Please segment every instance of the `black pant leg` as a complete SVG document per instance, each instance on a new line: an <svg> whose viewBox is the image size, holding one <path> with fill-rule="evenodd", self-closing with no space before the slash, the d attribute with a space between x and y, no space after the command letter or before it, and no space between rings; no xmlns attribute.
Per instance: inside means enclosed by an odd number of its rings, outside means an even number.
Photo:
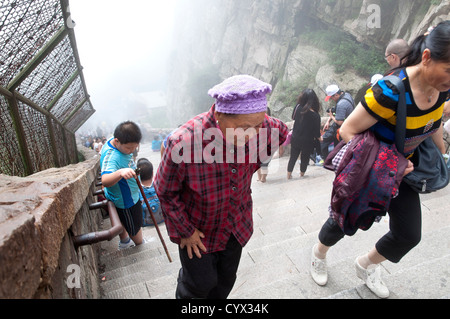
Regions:
<svg viewBox="0 0 450 319"><path fill-rule="evenodd" d="M230 293L233 288L237 278L237 272L239 265L242 253L242 247L237 240L232 234L228 243L226 250L218 253L219 257L217 267L218 281L217 285L209 294L208 299L226 299Z"/></svg>
<svg viewBox="0 0 450 319"><path fill-rule="evenodd" d="M182 268L180 270L178 278L178 283L176 293L176 299L206 299L209 293L217 284L217 275L215 267L215 254L210 254L202 255L202 258L200 259L194 255L193 259L189 259L187 249L183 249L179 248L179 255Z"/></svg>
<svg viewBox="0 0 450 319"><path fill-rule="evenodd" d="M409 187L406 183L402 183L400 187L398 197L392 200L388 211L390 219L390 230L376 245L377 251L385 258L394 263L398 263L406 254L420 243L422 232L422 215L420 198L419 194Z"/></svg>
<svg viewBox="0 0 450 319"><path fill-rule="evenodd" d="M291 146L291 152L290 159L288 165L287 171L290 173L292 173L293 172L297 161L300 155L301 151L301 146L292 143Z"/></svg>
<svg viewBox="0 0 450 319"><path fill-rule="evenodd" d="M179 274L176 295L177 299L226 299L231 291L236 280L236 274L239 264L241 258L242 248L232 234L224 251L203 255L201 259L195 256L192 260L188 258L187 249L179 249L180 259L182 266Z"/></svg>
<svg viewBox="0 0 450 319"><path fill-rule="evenodd" d="M346 236L338 224L331 218L329 218L325 223L322 228L319 234L319 239L322 244L328 247L331 247L338 243L338 242Z"/></svg>

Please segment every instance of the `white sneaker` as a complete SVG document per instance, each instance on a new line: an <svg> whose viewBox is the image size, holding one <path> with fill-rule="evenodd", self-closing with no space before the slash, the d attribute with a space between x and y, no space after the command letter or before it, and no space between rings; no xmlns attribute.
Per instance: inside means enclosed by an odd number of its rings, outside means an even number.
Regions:
<svg viewBox="0 0 450 319"><path fill-rule="evenodd" d="M365 283L368 288L376 295L380 298L385 299L389 297L390 293L387 287L381 278L381 265L375 266L370 266L367 270L361 267L358 262L358 259L356 259L355 264L356 271L358 278L362 279Z"/></svg>
<svg viewBox="0 0 450 319"><path fill-rule="evenodd" d="M328 283L327 264L326 259L320 259L316 257L315 253L315 249L317 245L315 246L314 246L312 250L311 265L310 272L313 279L319 286L324 286Z"/></svg>
<svg viewBox="0 0 450 319"><path fill-rule="evenodd" d="M136 246L134 242L132 241L134 240L128 239L130 240L126 243L122 243L120 240L119 243L119 248L118 246L119 250L121 250L131 248Z"/></svg>

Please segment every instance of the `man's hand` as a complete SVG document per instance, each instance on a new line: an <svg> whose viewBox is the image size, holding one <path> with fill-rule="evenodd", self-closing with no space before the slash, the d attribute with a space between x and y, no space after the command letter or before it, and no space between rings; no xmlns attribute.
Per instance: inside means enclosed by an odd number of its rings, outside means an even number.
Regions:
<svg viewBox="0 0 450 319"><path fill-rule="evenodd" d="M199 230L195 229L195 231L193 235L189 238L185 238L181 239L180 248L182 249L187 248L188 255L189 259L193 259L193 251L200 260L202 257L200 250L205 253L208 252L206 248L203 244L201 239L205 239L205 235L201 232Z"/></svg>

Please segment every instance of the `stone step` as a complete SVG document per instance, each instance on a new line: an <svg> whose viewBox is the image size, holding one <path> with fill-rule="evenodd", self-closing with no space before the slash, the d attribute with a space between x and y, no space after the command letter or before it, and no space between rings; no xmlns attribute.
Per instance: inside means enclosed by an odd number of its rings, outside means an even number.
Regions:
<svg viewBox="0 0 450 319"><path fill-rule="evenodd" d="M286 256L278 257L276 263L266 263L258 265L259 270L257 272L249 270L245 273L241 272L242 276L236 283L235 287L230 296L231 299L316 299L326 297L351 288L358 284L358 279L350 271L352 264L351 259L342 260L329 269L329 283L324 287L319 287L312 279L307 271L297 269L292 261Z"/></svg>
<svg viewBox="0 0 450 319"><path fill-rule="evenodd" d="M162 245L158 238L150 237L151 242L147 242L142 245L135 247L129 249L121 250L116 249L109 253L104 253L101 260L102 262L104 271L111 271L117 268L126 267L130 263L134 263L138 260L145 260L150 259L154 257L163 257L162 259L167 261L169 264L168 258ZM178 247L170 242L166 241L169 253L171 257L178 254Z"/></svg>
<svg viewBox="0 0 450 319"><path fill-rule="evenodd" d="M450 277L448 274L443 276L443 269L447 269L450 265L450 254L439 258L424 262L413 267L407 268L390 275L385 272L383 278L390 290L390 299L450 299L450 292L449 281ZM357 286L326 297L326 299L376 299L377 297L369 290L365 284L361 284Z"/></svg>
<svg viewBox="0 0 450 319"><path fill-rule="evenodd" d="M354 261L358 255L340 260L329 266L329 283L324 287L320 287L314 283L306 269L300 270L292 266L292 261L284 256L278 258L277 266L272 266L268 268L258 264L258 271L244 269L240 271L240 276L230 297L234 299L315 299L320 298L341 299L345 298L354 299L374 299L378 298L357 278L354 269ZM450 294L450 288L448 284L450 277L448 270L450 256L439 257L401 270L391 274L384 262L382 270L383 277L391 292L391 299L403 299L424 298L428 299L447 298Z"/></svg>
<svg viewBox="0 0 450 319"><path fill-rule="evenodd" d="M358 237L345 239L330 251L329 260L330 281L326 288L318 287L311 279L309 273L309 265L311 249L317 238L317 234L299 236L271 246L254 249L244 252L238 274L238 280L229 298L284 299L307 298L370 298L374 297L354 274L354 259L365 251L361 246L369 247L369 240L364 241L365 233ZM383 271L386 282L393 293L391 298L414 298L412 291L418 291L418 299L422 291L433 298L443 298L450 295L450 285L446 285L450 278L445 272L449 265L448 247L441 245L436 246L438 238L447 238L450 234L450 228L444 228L438 231L430 233L424 236L423 242L398 266L387 262L383 263ZM173 297L179 265L170 267L169 273L166 265L165 270L149 270L148 265L153 263L153 259L142 261L132 266L117 270L118 274L116 279L110 272L111 279L102 285L109 293L104 297L109 298L118 297L122 294L132 293L134 299L138 292L142 298ZM420 282L415 282L411 291L403 291L404 284L424 271L428 272L426 276L419 276L422 281L434 280L435 285L428 285L437 292L427 291L425 287L419 289ZM298 241L303 243L295 247L285 243ZM381 235L386 230L379 226L379 230L371 229ZM428 271L435 275L429 276ZM277 253L275 247L279 248Z"/></svg>

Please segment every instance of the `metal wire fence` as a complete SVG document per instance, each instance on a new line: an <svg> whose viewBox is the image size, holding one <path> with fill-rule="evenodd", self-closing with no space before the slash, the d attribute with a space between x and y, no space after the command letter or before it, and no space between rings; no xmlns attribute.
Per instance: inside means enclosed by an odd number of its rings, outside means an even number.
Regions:
<svg viewBox="0 0 450 319"><path fill-rule="evenodd" d="M53 167L61 167L78 162L76 143L74 134L94 113L87 90L78 54L72 21L70 17L68 0L0 0L0 170L0 174L23 177Z"/></svg>

